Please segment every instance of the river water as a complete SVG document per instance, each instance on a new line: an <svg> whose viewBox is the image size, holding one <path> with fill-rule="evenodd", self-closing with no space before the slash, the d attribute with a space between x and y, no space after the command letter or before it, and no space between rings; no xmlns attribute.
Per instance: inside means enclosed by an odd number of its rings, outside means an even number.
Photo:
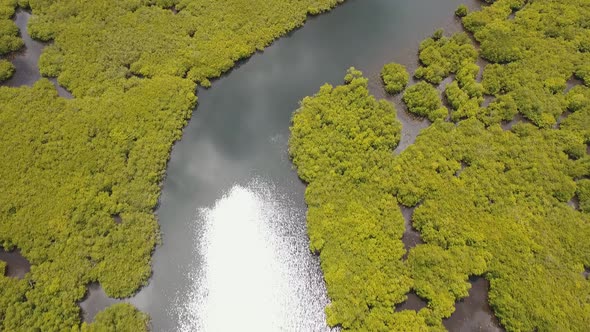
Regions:
<svg viewBox="0 0 590 332"><path fill-rule="evenodd" d="M157 213L161 227L163 243L155 250L153 267L154 273L148 285L129 301L151 315L153 331L327 331L323 309L328 302L318 259L309 253L305 224L304 184L299 180L287 154L290 118L300 99L316 92L323 83L340 84L348 67L355 66L370 78L371 93L384 98L378 75L383 64L394 60L415 69L419 42L441 26L455 32L461 27L453 15L454 9L462 2L475 9L480 3L475 0L348 0L330 13L309 19L305 26L278 40L262 53L256 54L214 83L211 89L198 91L199 104L181 140L173 148ZM411 144L419 130L429 124L407 115L399 104L399 98L388 98L397 105L399 118L404 124L402 143L397 152ZM84 310L93 313L112 303L96 285L92 285ZM21 80L17 63L17 75L8 85L31 84L33 79ZM93 315L85 315L85 319L91 321ZM466 309L461 315L470 317ZM452 330L461 326L446 326Z"/></svg>

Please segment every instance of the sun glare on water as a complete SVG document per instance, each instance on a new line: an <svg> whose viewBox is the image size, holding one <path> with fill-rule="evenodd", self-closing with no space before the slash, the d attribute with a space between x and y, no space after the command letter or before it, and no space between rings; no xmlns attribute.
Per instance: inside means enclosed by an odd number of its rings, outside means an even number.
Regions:
<svg viewBox="0 0 590 332"><path fill-rule="evenodd" d="M198 211L197 223L203 223L196 237L195 254L199 259L191 274L192 285L189 294L181 297L178 313L182 331L329 331L325 324L324 308L327 300L318 262L309 252L305 228L304 212L294 207L286 196L277 194L274 187L259 181L253 181L245 187L236 185L218 200L212 208L203 208Z"/></svg>

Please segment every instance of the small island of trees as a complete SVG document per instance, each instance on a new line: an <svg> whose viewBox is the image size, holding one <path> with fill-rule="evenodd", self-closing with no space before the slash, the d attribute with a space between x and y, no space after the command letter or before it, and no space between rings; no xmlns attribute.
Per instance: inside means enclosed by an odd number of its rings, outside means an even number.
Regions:
<svg viewBox="0 0 590 332"><path fill-rule="evenodd" d="M392 95L397 94L404 90L409 81L409 74L404 66L400 64L394 63L389 63L384 66L381 72L381 76L384 85L387 92Z"/></svg>

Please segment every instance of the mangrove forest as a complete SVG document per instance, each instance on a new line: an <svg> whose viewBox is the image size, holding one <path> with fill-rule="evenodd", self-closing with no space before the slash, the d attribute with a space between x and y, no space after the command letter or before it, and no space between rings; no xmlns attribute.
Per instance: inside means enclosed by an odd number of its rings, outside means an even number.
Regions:
<svg viewBox="0 0 590 332"><path fill-rule="evenodd" d="M39 61L40 73L46 77L56 77L58 83L73 94L73 100L59 97L54 86L44 77L31 87L0 87L0 241L0 247L7 251L18 249L31 264L31 271L22 279L9 278L0 273L0 331L142 331L148 329L148 318L128 304L117 304L98 314L92 324L82 323L79 302L83 299L88 284L98 282L109 296L119 298L129 297L148 282L151 272L151 255L161 236L154 212L172 144L179 139L196 103L196 86L209 87L211 80L232 68L237 61L265 48L277 38L302 25L307 17L330 9L342 0L265 1L153 0L90 1L1 0L0 5L0 79L8 79L15 70L8 60L11 53L24 46L12 18L16 8L33 13L27 29L33 38L48 42Z"/></svg>
<svg viewBox="0 0 590 332"><path fill-rule="evenodd" d="M328 324L352 331L444 331L443 320L454 314L456 302L468 296L471 277L482 277L490 281L489 302L502 327L509 331L586 331L590 325L590 283L586 278L590 262L590 153L590 2L583 0L489 0L480 10L470 12L466 6L459 7L455 13L466 31L448 35L440 29L420 44L418 51L420 65L413 74L418 82L404 89L406 82L402 65L386 64L382 73L383 89L392 94L402 92L403 108L415 116L431 121L412 145L399 154L392 153L399 141L401 127L390 100L377 100L369 94L367 79L352 67L341 86L323 85L315 95L303 99L291 122L290 154L301 179L306 182L307 221L312 250L319 254L331 303L326 308ZM400 207L416 207L411 221L424 242L406 251L401 239L405 229ZM396 310L412 292L428 303L421 310Z"/></svg>

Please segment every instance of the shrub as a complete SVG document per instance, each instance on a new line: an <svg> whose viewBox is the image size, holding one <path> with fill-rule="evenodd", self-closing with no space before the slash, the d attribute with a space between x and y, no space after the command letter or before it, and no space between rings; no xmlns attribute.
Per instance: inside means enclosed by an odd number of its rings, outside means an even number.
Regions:
<svg viewBox="0 0 590 332"><path fill-rule="evenodd" d="M409 79L409 74L404 66L396 63L391 63L384 66L381 72L381 77L383 82L385 86L386 91L390 94L397 94L402 91L408 83Z"/></svg>
<svg viewBox="0 0 590 332"><path fill-rule="evenodd" d="M403 100L407 107L409 112L421 117L425 117L432 121L439 119L443 119L447 116L448 112L442 105L438 92L431 84L424 82L420 82L407 88L403 96Z"/></svg>
<svg viewBox="0 0 590 332"><path fill-rule="evenodd" d="M0 60L0 82L2 82L7 80L13 76L15 69L11 62L10 62L6 60Z"/></svg>
<svg viewBox="0 0 590 332"><path fill-rule="evenodd" d="M461 18L466 16L468 13L468 8L466 5L462 4L456 9L455 14L456 16L461 17Z"/></svg>

